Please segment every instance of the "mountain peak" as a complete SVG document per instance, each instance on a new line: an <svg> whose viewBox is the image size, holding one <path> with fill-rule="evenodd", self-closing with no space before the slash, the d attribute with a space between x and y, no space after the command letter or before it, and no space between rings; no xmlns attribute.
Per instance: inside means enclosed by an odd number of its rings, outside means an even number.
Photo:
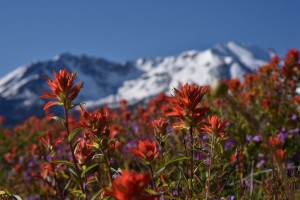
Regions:
<svg viewBox="0 0 300 200"><path fill-rule="evenodd" d="M181 83L189 82L204 85L209 84L216 80L223 79L229 79L234 77L241 78L243 74L252 72L271 58L268 52L252 45L242 44L235 42L227 42L202 51L196 50L186 51L174 56L151 58L141 58L135 61L130 61L122 63L116 63L100 58L82 55L78 56L67 53L60 54L47 61L30 63L19 68L0 79L0 115L5 115L9 121L18 121L24 119L32 114L42 115L42 105L46 102L39 98L42 89L49 90L46 81L43 77L43 74L53 78L53 71L57 71L64 68L72 72L77 71L77 77L76 82L83 81L85 86L80 93L77 99L79 101L86 101L88 106L93 107L108 104L112 105L122 99L127 99L131 105L164 92L170 94L173 87L177 87ZM18 115L21 110L22 116Z"/></svg>

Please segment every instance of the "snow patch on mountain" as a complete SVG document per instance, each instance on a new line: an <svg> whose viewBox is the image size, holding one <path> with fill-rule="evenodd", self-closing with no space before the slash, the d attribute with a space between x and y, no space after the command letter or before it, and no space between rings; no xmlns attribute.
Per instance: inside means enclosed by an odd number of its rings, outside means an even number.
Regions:
<svg viewBox="0 0 300 200"><path fill-rule="evenodd" d="M47 82L43 76L53 77L53 71L57 71L60 69L66 69L72 72L77 72L77 77L75 82L84 81L84 87L81 91L77 99L78 102L85 101L88 107L97 107L106 104L113 105L117 105L121 99L127 99L131 105L165 92L171 94L173 88L178 86L187 82L203 85L210 84L216 80L235 78L241 78L244 74L253 72L260 66L266 63L270 58L270 53L252 45L230 42L226 44L217 45L209 49L202 51L194 50L183 52L178 55L174 56L151 58L141 58L134 61L129 61L122 63L114 63L101 58L83 56L75 56L67 53L55 56L50 60L43 62L33 62L27 65L22 66L0 79L0 115L11 115L12 120L14 117L14 112L23 112L25 118L32 113L42 112L42 107L46 100L40 98L43 89L49 91Z"/></svg>
<svg viewBox="0 0 300 200"><path fill-rule="evenodd" d="M108 96L97 101L88 101L87 105L91 107L99 106L104 104L115 105L122 99L127 99L130 103L134 104L147 98L158 95L162 92L166 92L169 96L172 92L172 89L187 82L192 83L196 83L200 85L208 85L217 80L225 79L238 78L242 79L244 74L253 72L260 66L266 63L270 58L269 52L260 49L254 46L246 44L239 44L234 42L230 42L224 45L217 45L210 49L202 51L193 50L184 52L176 56L169 56L164 58L142 59L138 59L134 65L139 69L144 70L144 73L136 79L127 80L123 82L122 86L118 88L117 93Z"/></svg>

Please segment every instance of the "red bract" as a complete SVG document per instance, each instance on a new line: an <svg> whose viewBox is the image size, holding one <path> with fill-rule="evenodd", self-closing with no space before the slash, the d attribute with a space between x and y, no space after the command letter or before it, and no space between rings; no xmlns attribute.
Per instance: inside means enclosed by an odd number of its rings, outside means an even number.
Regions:
<svg viewBox="0 0 300 200"><path fill-rule="evenodd" d="M156 132L161 134L164 135L166 134L166 128L167 128L169 124L167 120L163 118L159 117L158 119L152 121L151 125L150 125L155 131Z"/></svg>
<svg viewBox="0 0 300 200"><path fill-rule="evenodd" d="M72 108L72 104L73 100L77 97L80 91L83 86L83 82L76 83L78 84L74 86L73 87L75 76L76 78L76 72L69 74L69 72L65 69L61 70L60 70L58 74L54 71L54 78L53 80L49 78L47 80L49 87L52 92L49 92L45 90L41 91L46 95L41 96L41 98L57 98L58 101L52 101L48 102L44 107L44 111L45 110L54 105L64 105L68 109Z"/></svg>
<svg viewBox="0 0 300 200"><path fill-rule="evenodd" d="M142 173L138 174L134 171L130 171L122 170L122 175L118 177L113 181L112 186L112 190L106 190L106 193L114 197L118 200L146 200L155 199L154 197L146 196L144 193L144 191L148 185L148 184L150 180L150 174L148 173Z"/></svg>
<svg viewBox="0 0 300 200"><path fill-rule="evenodd" d="M281 160L284 160L286 156L286 151L282 149L277 149L276 152L278 156Z"/></svg>
<svg viewBox="0 0 300 200"><path fill-rule="evenodd" d="M109 120L108 113L103 110L96 110L92 113L88 113L81 104L81 114L82 118L80 122L79 123L80 126L85 128L92 132L94 134L104 134L108 131L109 125Z"/></svg>
<svg viewBox="0 0 300 200"><path fill-rule="evenodd" d="M41 177L44 179L46 179L49 174L53 172L53 168L51 164L47 163L42 163L41 166Z"/></svg>
<svg viewBox="0 0 300 200"><path fill-rule="evenodd" d="M202 130L207 132L211 134L213 134L217 136L224 137L225 135L225 129L228 122L229 121L220 121L218 117L216 115L209 118L208 117L208 121L209 125L205 125L202 129Z"/></svg>
<svg viewBox="0 0 300 200"><path fill-rule="evenodd" d="M244 168L245 155L243 153L239 152L240 153L233 153L230 158L230 163L233 165L239 166L238 167L240 170Z"/></svg>
<svg viewBox="0 0 300 200"><path fill-rule="evenodd" d="M172 97L166 98L172 103L171 107L172 111L167 113L167 116L176 117L181 119L184 123L183 125L192 126L197 126L197 124L201 122L204 116L207 112L209 109L208 107L201 105L203 97L207 90L207 87L201 86L199 87L198 85L194 84L191 85L187 83L185 85L180 87L180 89L178 89L174 88L174 97Z"/></svg>
<svg viewBox="0 0 300 200"><path fill-rule="evenodd" d="M299 51L296 49L290 49L287 54L285 59L285 63L288 65L296 65L299 59Z"/></svg>
<svg viewBox="0 0 300 200"><path fill-rule="evenodd" d="M281 144L281 139L279 137L271 136L269 138L269 142L272 146L272 147L276 148L280 146Z"/></svg>
<svg viewBox="0 0 300 200"><path fill-rule="evenodd" d="M151 141L147 139L147 140L142 141L140 140L138 144L138 149L132 148L131 147L130 151L138 156L142 159L146 161L152 161L156 158L158 157L159 153L157 150L156 143L155 141Z"/></svg>
<svg viewBox="0 0 300 200"><path fill-rule="evenodd" d="M78 141L78 143L75 150L75 156L79 164L81 164L85 163L85 161L90 159L93 155L92 147L93 143L93 142L87 138L80 138Z"/></svg>
<svg viewBox="0 0 300 200"><path fill-rule="evenodd" d="M46 137L44 138L45 137L40 137L39 140L42 145L46 148L50 150L52 149L53 145L55 145L59 143L63 142L64 139L61 137L57 138L56 140L52 141L52 135L48 130L46 133Z"/></svg>
<svg viewBox="0 0 300 200"><path fill-rule="evenodd" d="M299 57L299 51L296 49L290 49L287 54L285 60L285 64L282 69L282 74L289 79L290 79L294 76L296 76L298 80L299 70L300 70Z"/></svg>

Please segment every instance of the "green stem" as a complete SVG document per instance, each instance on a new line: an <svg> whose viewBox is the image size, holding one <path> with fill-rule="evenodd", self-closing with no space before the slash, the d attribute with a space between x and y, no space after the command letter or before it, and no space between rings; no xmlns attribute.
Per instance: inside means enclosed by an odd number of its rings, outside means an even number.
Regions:
<svg viewBox="0 0 300 200"><path fill-rule="evenodd" d="M194 170L193 171L194 163L194 149L193 151L194 146L193 129L192 125L189 130L190 136L190 144L191 142L190 149L190 179L189 196L191 200L193 197L193 186Z"/></svg>
<svg viewBox="0 0 300 200"><path fill-rule="evenodd" d="M207 200L209 198L210 188L210 180L212 167L214 163L214 151L215 141L215 137L213 133L212 135L211 150L210 155L209 166L208 171L208 175L206 185L206 197L205 199Z"/></svg>
<svg viewBox="0 0 300 200"><path fill-rule="evenodd" d="M78 164L77 160L74 153L74 148L70 140L69 145L69 147L71 151L72 159L73 162L75 166L75 170L80 183L81 190L84 195L85 195L85 199L87 199L86 191L85 190L81 176L80 169L79 169L77 164ZM68 122L68 113L67 108L65 103L64 105L64 109L65 123L65 127L67 134L68 137L70 134L70 132Z"/></svg>
<svg viewBox="0 0 300 200"><path fill-rule="evenodd" d="M103 145L99 144L100 149L104 157L105 163L108 169L108 173L107 176L108 174L109 185L113 184L112 183L112 175L110 167L111 167L110 164L109 158L108 157L106 153L102 147L102 146Z"/></svg>
<svg viewBox="0 0 300 200"><path fill-rule="evenodd" d="M152 165L152 163L149 164L150 174L151 172L152 185L155 191L157 192L157 188L156 183L154 177L154 173Z"/></svg>

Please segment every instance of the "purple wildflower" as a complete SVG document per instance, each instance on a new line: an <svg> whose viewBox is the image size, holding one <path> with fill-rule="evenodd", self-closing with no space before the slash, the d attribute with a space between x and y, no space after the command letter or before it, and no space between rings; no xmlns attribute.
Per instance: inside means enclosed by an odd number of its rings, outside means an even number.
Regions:
<svg viewBox="0 0 300 200"><path fill-rule="evenodd" d="M235 142L233 138L228 138L228 139L225 144L224 147L225 150L227 150L231 148L234 144L234 142Z"/></svg>
<svg viewBox="0 0 300 200"><path fill-rule="evenodd" d="M295 114L293 114L290 119L295 122L298 118L299 117Z"/></svg>
<svg viewBox="0 0 300 200"><path fill-rule="evenodd" d="M262 138L261 137L260 135L257 135L253 137L253 141L256 142L260 142Z"/></svg>

